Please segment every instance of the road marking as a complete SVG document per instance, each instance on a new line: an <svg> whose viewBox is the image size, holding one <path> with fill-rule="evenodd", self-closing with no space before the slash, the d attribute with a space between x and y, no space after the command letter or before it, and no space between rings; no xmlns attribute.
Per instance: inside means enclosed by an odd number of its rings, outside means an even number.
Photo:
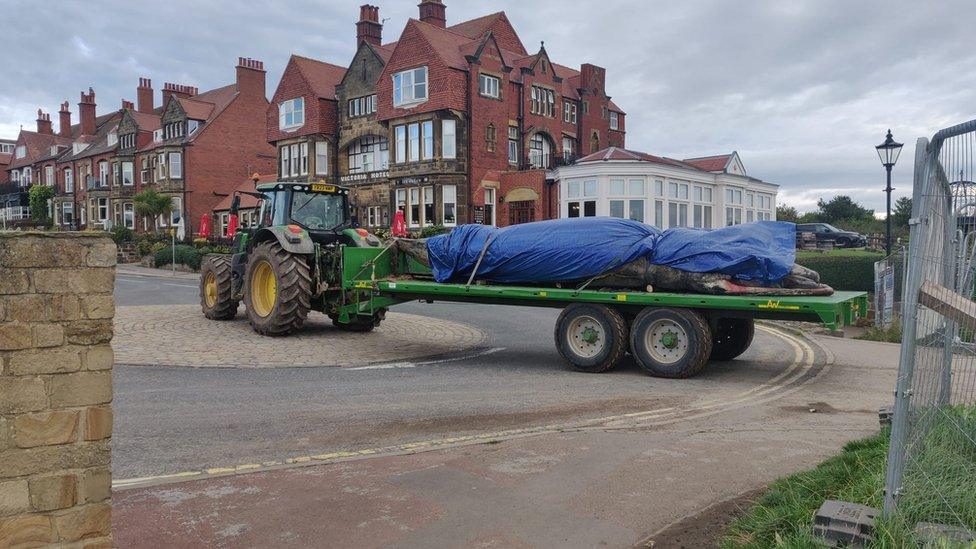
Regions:
<svg viewBox="0 0 976 549"><path fill-rule="evenodd" d="M198 476L220 477L245 472L265 471L283 467L341 462L382 456L411 454L471 444L481 444L492 441L526 437L558 432L604 429L614 430L664 424L695 419L751 404L760 404L795 392L815 378L801 381L815 366L815 351L809 343L779 330L763 326L756 326L760 330L789 344L794 352L793 360L787 369L765 383L733 396L729 399L710 399L691 406L669 407L602 417L580 421L505 430L414 442L390 446L293 457L280 461L267 461L260 464L247 464L162 475L118 480L112 483L113 489L124 489L185 480ZM455 361L498 352L504 348L490 348L470 356L420 362L415 365ZM371 367L348 368L348 370L367 369Z"/></svg>
<svg viewBox="0 0 976 549"><path fill-rule="evenodd" d="M413 368L420 366L462 361L489 355L505 350L504 346L485 349L472 353L440 359L414 362L401 362L383 363L357 367L344 368L345 371L372 370L400 369L405 368Z"/></svg>

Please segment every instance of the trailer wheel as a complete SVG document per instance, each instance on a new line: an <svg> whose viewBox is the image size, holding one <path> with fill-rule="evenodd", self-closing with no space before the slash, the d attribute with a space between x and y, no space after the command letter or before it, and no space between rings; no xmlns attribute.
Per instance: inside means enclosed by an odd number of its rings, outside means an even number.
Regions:
<svg viewBox="0 0 976 549"><path fill-rule="evenodd" d="M239 302L233 299L232 276L231 263L229 257L213 255L206 258L201 268L200 291L201 308L205 317L212 320L232 320L236 315Z"/></svg>
<svg viewBox="0 0 976 549"><path fill-rule="evenodd" d="M739 356L748 349L752 342L755 328L753 319L729 318L720 318L717 323L714 331L711 354L709 360L716 361L731 360Z"/></svg>
<svg viewBox="0 0 976 549"><path fill-rule="evenodd" d="M557 319L554 332L556 348L559 353L572 369L592 373L604 372L614 367L625 354L627 347L627 335L626 324L622 316L615 310L607 306L586 304L572 304L565 308Z"/></svg>
<svg viewBox="0 0 976 549"><path fill-rule="evenodd" d="M692 310L650 307L644 309L637 317L632 326L630 335L631 349L635 359L644 371L653 376L669 378L686 378L698 374L707 362L712 348L712 338L710 329L704 318Z"/></svg>

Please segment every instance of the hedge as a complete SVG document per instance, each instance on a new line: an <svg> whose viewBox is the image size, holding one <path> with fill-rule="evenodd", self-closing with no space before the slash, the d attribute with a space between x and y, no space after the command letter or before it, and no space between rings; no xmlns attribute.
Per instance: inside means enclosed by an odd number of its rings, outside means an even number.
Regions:
<svg viewBox="0 0 976 549"><path fill-rule="evenodd" d="M796 263L816 271L820 274L821 282L829 285L836 290L847 291L859 291L874 292L874 263L884 258L883 254L869 252L834 254L830 252L825 253L797 254Z"/></svg>
<svg viewBox="0 0 976 549"><path fill-rule="evenodd" d="M201 251L190 245L179 244L175 248L175 255L176 263L185 265L194 270L198 270L200 268L202 256ZM172 246L168 246L158 250L154 253L155 267L172 264L174 253Z"/></svg>

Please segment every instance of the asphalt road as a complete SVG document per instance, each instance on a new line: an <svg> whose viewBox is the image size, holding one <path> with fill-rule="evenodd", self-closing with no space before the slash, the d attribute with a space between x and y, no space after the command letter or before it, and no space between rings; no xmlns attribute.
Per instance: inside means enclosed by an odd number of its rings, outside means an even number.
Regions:
<svg viewBox="0 0 976 549"><path fill-rule="evenodd" d="M552 330L558 311L552 309L479 305L406 303L394 310L469 323L485 330L492 337L483 353L426 363L422 361L386 369L288 368L270 370L118 366L115 377L115 430L113 438L113 472L116 480L283 459L317 453L381 447L433 438L572 421L671 406L689 406L702 397L722 398L750 391L774 381L793 364L793 354L787 343L767 334L757 333L757 343L740 360L710 365L700 376L689 380L665 380L644 376L629 359L614 372L597 375L567 371L554 349ZM197 303L197 289L192 280L141 277L122 274L117 276L116 295L118 306ZM177 341L160 341L160 345L179 345Z"/></svg>

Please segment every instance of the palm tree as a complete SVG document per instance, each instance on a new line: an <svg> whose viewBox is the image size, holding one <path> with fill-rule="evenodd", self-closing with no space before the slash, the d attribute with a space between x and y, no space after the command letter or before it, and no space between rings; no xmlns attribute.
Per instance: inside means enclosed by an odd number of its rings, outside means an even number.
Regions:
<svg viewBox="0 0 976 549"><path fill-rule="evenodd" d="M147 216L152 218L154 231L158 231L158 220L160 216L168 214L173 210L173 201L171 196L161 194L154 189L150 188L142 191L133 197L134 207L136 213L142 216Z"/></svg>

